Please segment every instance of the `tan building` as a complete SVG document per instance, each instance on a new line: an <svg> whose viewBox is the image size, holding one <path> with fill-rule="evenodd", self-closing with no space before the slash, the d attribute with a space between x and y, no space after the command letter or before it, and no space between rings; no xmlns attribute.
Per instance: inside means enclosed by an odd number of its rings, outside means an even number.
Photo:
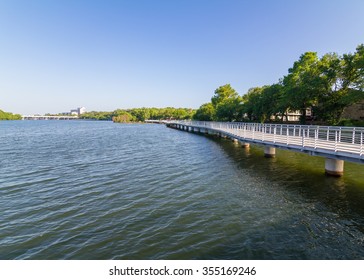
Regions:
<svg viewBox="0 0 364 280"><path fill-rule="evenodd" d="M289 122L296 122L300 121L301 115L302 115L300 110L292 111L293 110L288 110L286 113L288 123ZM312 116L312 112L311 108L307 108L306 111L306 117L309 118ZM271 116L270 120L281 120L281 116L274 118L274 116ZM285 121L286 121L285 117L284 120Z"/></svg>
<svg viewBox="0 0 364 280"><path fill-rule="evenodd" d="M360 102L359 102L348 107L344 110L343 117L344 119L359 120L364 120L364 100Z"/></svg>

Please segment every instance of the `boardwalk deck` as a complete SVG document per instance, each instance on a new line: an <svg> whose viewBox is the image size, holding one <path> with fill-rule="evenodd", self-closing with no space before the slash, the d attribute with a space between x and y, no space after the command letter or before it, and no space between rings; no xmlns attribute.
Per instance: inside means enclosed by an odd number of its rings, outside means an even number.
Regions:
<svg viewBox="0 0 364 280"><path fill-rule="evenodd" d="M364 151L363 146L364 128L350 127L320 126L291 125L277 124L238 123L210 122L180 121L174 121L167 124L169 126L182 129L187 128L205 130L212 133L217 133L238 140L242 142L246 142L302 152L312 155L321 156L332 159L342 160L360 163L364 163Z"/></svg>

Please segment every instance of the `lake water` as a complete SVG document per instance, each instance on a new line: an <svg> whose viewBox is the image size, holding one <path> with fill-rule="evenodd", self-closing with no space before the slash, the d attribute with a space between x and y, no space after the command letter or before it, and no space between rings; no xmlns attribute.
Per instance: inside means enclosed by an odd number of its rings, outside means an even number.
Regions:
<svg viewBox="0 0 364 280"><path fill-rule="evenodd" d="M264 159L262 148L252 146L248 151L229 140L180 131L153 124L115 124L111 122L77 121L14 121L0 123L0 259L364 259L364 165L345 163L345 174L341 179L324 176L324 159L280 150L274 159Z"/></svg>

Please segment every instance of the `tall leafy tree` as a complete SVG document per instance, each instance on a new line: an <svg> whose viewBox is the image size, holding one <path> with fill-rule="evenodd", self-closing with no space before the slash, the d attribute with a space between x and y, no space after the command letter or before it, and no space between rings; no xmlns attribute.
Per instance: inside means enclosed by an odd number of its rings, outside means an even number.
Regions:
<svg viewBox="0 0 364 280"><path fill-rule="evenodd" d="M322 89L321 93L318 97L318 101L312 108L316 119L322 121L332 124L334 124L339 115L342 114L338 111L342 111L342 106L340 103L340 95L341 81L340 77L341 67L341 58L335 53L328 53L321 58L319 62L319 73L321 80Z"/></svg>
<svg viewBox="0 0 364 280"><path fill-rule="evenodd" d="M364 98L363 94L364 88L364 44L358 46L354 54L347 54L343 55L342 64L342 87L341 89L343 97L346 97L342 100L348 105L356 102Z"/></svg>
<svg viewBox="0 0 364 280"><path fill-rule="evenodd" d="M281 84L277 83L272 85L263 87L263 88L260 101L260 118L261 122L265 122L267 119L268 121L272 118L277 119L279 115L284 115L284 114L287 110L287 108L283 102L282 104L282 96L283 92Z"/></svg>
<svg viewBox="0 0 364 280"><path fill-rule="evenodd" d="M213 121L215 118L215 109L212 103L206 103L202 105L196 111L193 117L193 119L197 120L206 121Z"/></svg>
<svg viewBox="0 0 364 280"><path fill-rule="evenodd" d="M240 108L242 100L238 93L232 88L230 84L225 85L221 86L215 90L215 95L210 99L212 104L215 109L216 120L223 121L234 121L239 120L240 116L241 109Z"/></svg>
<svg viewBox="0 0 364 280"><path fill-rule="evenodd" d="M255 88L250 88L246 94L242 96L243 105L242 106L242 110L245 117L250 121L258 120L260 116L260 102L261 96L263 89L262 87L253 87Z"/></svg>
<svg viewBox="0 0 364 280"><path fill-rule="evenodd" d="M319 101L314 112L318 118L330 124L335 124L339 123L345 109L357 102L364 99L364 52L364 45L359 45L354 54L344 54L341 58L336 54L327 54L322 57L320 61L320 76L323 82L325 90L319 98Z"/></svg>
<svg viewBox="0 0 364 280"><path fill-rule="evenodd" d="M301 123L305 123L306 119L306 109L311 107L317 104L320 95L323 89L322 80L320 76L319 61L316 52L307 52L300 56L299 60L294 63L293 67L289 69L289 74L283 78L284 92L286 103L289 104L291 110L300 110L301 114Z"/></svg>

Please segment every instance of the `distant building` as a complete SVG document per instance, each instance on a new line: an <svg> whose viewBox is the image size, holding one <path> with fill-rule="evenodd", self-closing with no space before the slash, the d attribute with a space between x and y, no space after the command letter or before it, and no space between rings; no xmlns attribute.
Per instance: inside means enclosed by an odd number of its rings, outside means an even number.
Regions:
<svg viewBox="0 0 364 280"><path fill-rule="evenodd" d="M356 120L363 120L364 118L364 99L363 101L356 103L346 108L345 109L343 113L343 118L347 119Z"/></svg>
<svg viewBox="0 0 364 280"><path fill-rule="evenodd" d="M86 113L86 111L85 107L80 107L76 109L72 109L70 112L71 115L81 115L85 113Z"/></svg>
<svg viewBox="0 0 364 280"><path fill-rule="evenodd" d="M81 115L83 114L86 113L86 108L84 107L80 107L81 108L78 108L80 116Z"/></svg>
<svg viewBox="0 0 364 280"><path fill-rule="evenodd" d="M293 110L287 110L285 114L287 118L288 119L284 118L285 122L286 120L289 122L296 122L300 121L302 114L300 110L291 111ZM306 111L306 118L308 119L312 118L312 112L311 108L307 108ZM282 116L275 116L277 117L271 116L270 120L282 120Z"/></svg>

